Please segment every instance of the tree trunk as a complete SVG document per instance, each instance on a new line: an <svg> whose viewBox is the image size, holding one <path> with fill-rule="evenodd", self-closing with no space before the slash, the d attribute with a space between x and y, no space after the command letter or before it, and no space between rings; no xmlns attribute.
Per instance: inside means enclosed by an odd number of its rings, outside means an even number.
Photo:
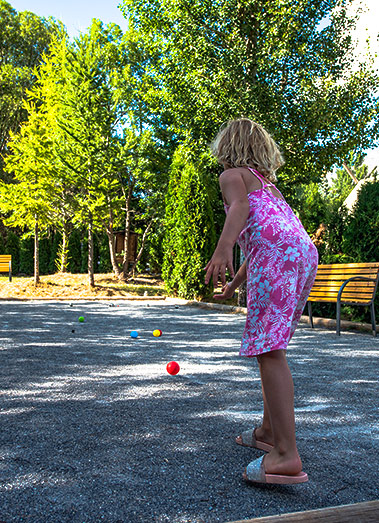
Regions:
<svg viewBox="0 0 379 523"><path fill-rule="evenodd" d="M141 245L133 267L133 272L134 274L134 269L141 257L142 256L145 243L147 235L151 228L155 218L155 212L152 218L144 232L142 239ZM128 276L132 274L130 273L129 273Z"/></svg>
<svg viewBox="0 0 379 523"><path fill-rule="evenodd" d="M113 212L111 208L109 214L109 219L108 223L106 227L106 231L108 238L110 257L111 262L114 273L117 277L119 277L121 273L121 271L118 265L116 258L115 243L114 239L113 222Z"/></svg>
<svg viewBox="0 0 379 523"><path fill-rule="evenodd" d="M128 192L125 203L126 216L125 219L125 229L124 248L123 265L122 272L120 272L119 277L121 279L126 280L127 278L129 263L129 240L130 236L131 216L130 203L134 187L134 183L130 182Z"/></svg>
<svg viewBox="0 0 379 523"><path fill-rule="evenodd" d="M352 179L354 184L357 184L358 182L358 180L350 168L349 168L345 162L343 162L343 166L345 170L349 175Z"/></svg>
<svg viewBox="0 0 379 523"><path fill-rule="evenodd" d="M93 243L93 225L92 216L90 216L88 228L88 268L89 284L90 288L95 286L94 275L94 262L93 258L94 254Z"/></svg>
<svg viewBox="0 0 379 523"><path fill-rule="evenodd" d="M62 243L61 260L60 265L60 272L64 273L67 272L68 260L68 244L70 232L69 229L69 225L67 221L65 221L64 224L63 228Z"/></svg>
<svg viewBox="0 0 379 523"><path fill-rule="evenodd" d="M36 214L35 217L34 240L34 284L36 285L40 283L39 266L39 232L38 217Z"/></svg>

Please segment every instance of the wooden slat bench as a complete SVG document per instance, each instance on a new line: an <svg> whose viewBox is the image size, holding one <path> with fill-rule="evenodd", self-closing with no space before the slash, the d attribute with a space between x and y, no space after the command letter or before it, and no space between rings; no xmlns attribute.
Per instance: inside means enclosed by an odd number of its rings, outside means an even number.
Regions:
<svg viewBox="0 0 379 523"><path fill-rule="evenodd" d="M378 523L379 505L379 500L364 502L353 504L331 507L300 512L289 513L246 520L240 520L228 523L301 523L305 522L310 523L374 523Z"/></svg>
<svg viewBox="0 0 379 523"><path fill-rule="evenodd" d="M9 275L9 280L11 283L12 279L12 270L11 259L11 255L0 255L0 273L7 272Z"/></svg>
<svg viewBox="0 0 379 523"><path fill-rule="evenodd" d="M340 335L341 308L341 303L345 304L363 306L369 306L371 311L372 331L374 336L376 336L376 325L375 318L374 301L379 279L379 262L374 262L370 263L338 264L319 265L315 281L308 299L308 310L310 322L313 329L312 306L312 302L328 302L337 304L337 334Z"/></svg>

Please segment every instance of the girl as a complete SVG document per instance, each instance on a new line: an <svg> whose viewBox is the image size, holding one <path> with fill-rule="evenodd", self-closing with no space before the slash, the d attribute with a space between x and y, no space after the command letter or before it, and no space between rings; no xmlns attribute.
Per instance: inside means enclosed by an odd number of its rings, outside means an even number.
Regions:
<svg viewBox="0 0 379 523"><path fill-rule="evenodd" d="M230 298L236 289L247 279L247 318L242 340L240 354L249 357L257 357L261 377L264 407L263 421L260 427L243 432L236 440L238 444L267 451L266 455L252 462L246 467L243 477L251 482L290 484L308 481L307 473L302 472L302 463L297 450L295 433L293 381L286 359L287 346L296 328L315 278L318 261L318 253L301 223L272 182L276 181L275 172L284 162L276 144L268 133L258 124L246 118L230 121L219 133L212 146L213 153L225 169L219 180L227 215L221 236L213 255L206 267L206 285L212 279L215 287L220 277L223 287L222 294L216 295L220 300ZM245 257L245 261L234 277L232 250L237 240ZM225 273L227 268L234 279L226 285Z"/></svg>

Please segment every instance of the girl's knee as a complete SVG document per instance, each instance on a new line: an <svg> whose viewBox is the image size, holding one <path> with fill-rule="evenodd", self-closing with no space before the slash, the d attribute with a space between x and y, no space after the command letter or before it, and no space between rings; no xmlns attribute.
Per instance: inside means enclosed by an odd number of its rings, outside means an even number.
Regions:
<svg viewBox="0 0 379 523"><path fill-rule="evenodd" d="M258 364L261 365L266 362L271 361L286 361L286 350L284 349L279 349L281 350L276 350L261 354L257 356Z"/></svg>

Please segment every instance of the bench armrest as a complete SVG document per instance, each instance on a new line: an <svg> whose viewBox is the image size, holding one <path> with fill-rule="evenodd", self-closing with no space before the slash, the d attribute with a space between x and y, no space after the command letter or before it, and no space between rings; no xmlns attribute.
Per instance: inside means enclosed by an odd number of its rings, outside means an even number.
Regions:
<svg viewBox="0 0 379 523"><path fill-rule="evenodd" d="M357 277L352 277L345 281L341 286L338 293L337 299L337 303L341 300L342 296L342 294L347 284L352 281L370 281L376 283L377 281L377 279L370 278L361 276L355 276Z"/></svg>

